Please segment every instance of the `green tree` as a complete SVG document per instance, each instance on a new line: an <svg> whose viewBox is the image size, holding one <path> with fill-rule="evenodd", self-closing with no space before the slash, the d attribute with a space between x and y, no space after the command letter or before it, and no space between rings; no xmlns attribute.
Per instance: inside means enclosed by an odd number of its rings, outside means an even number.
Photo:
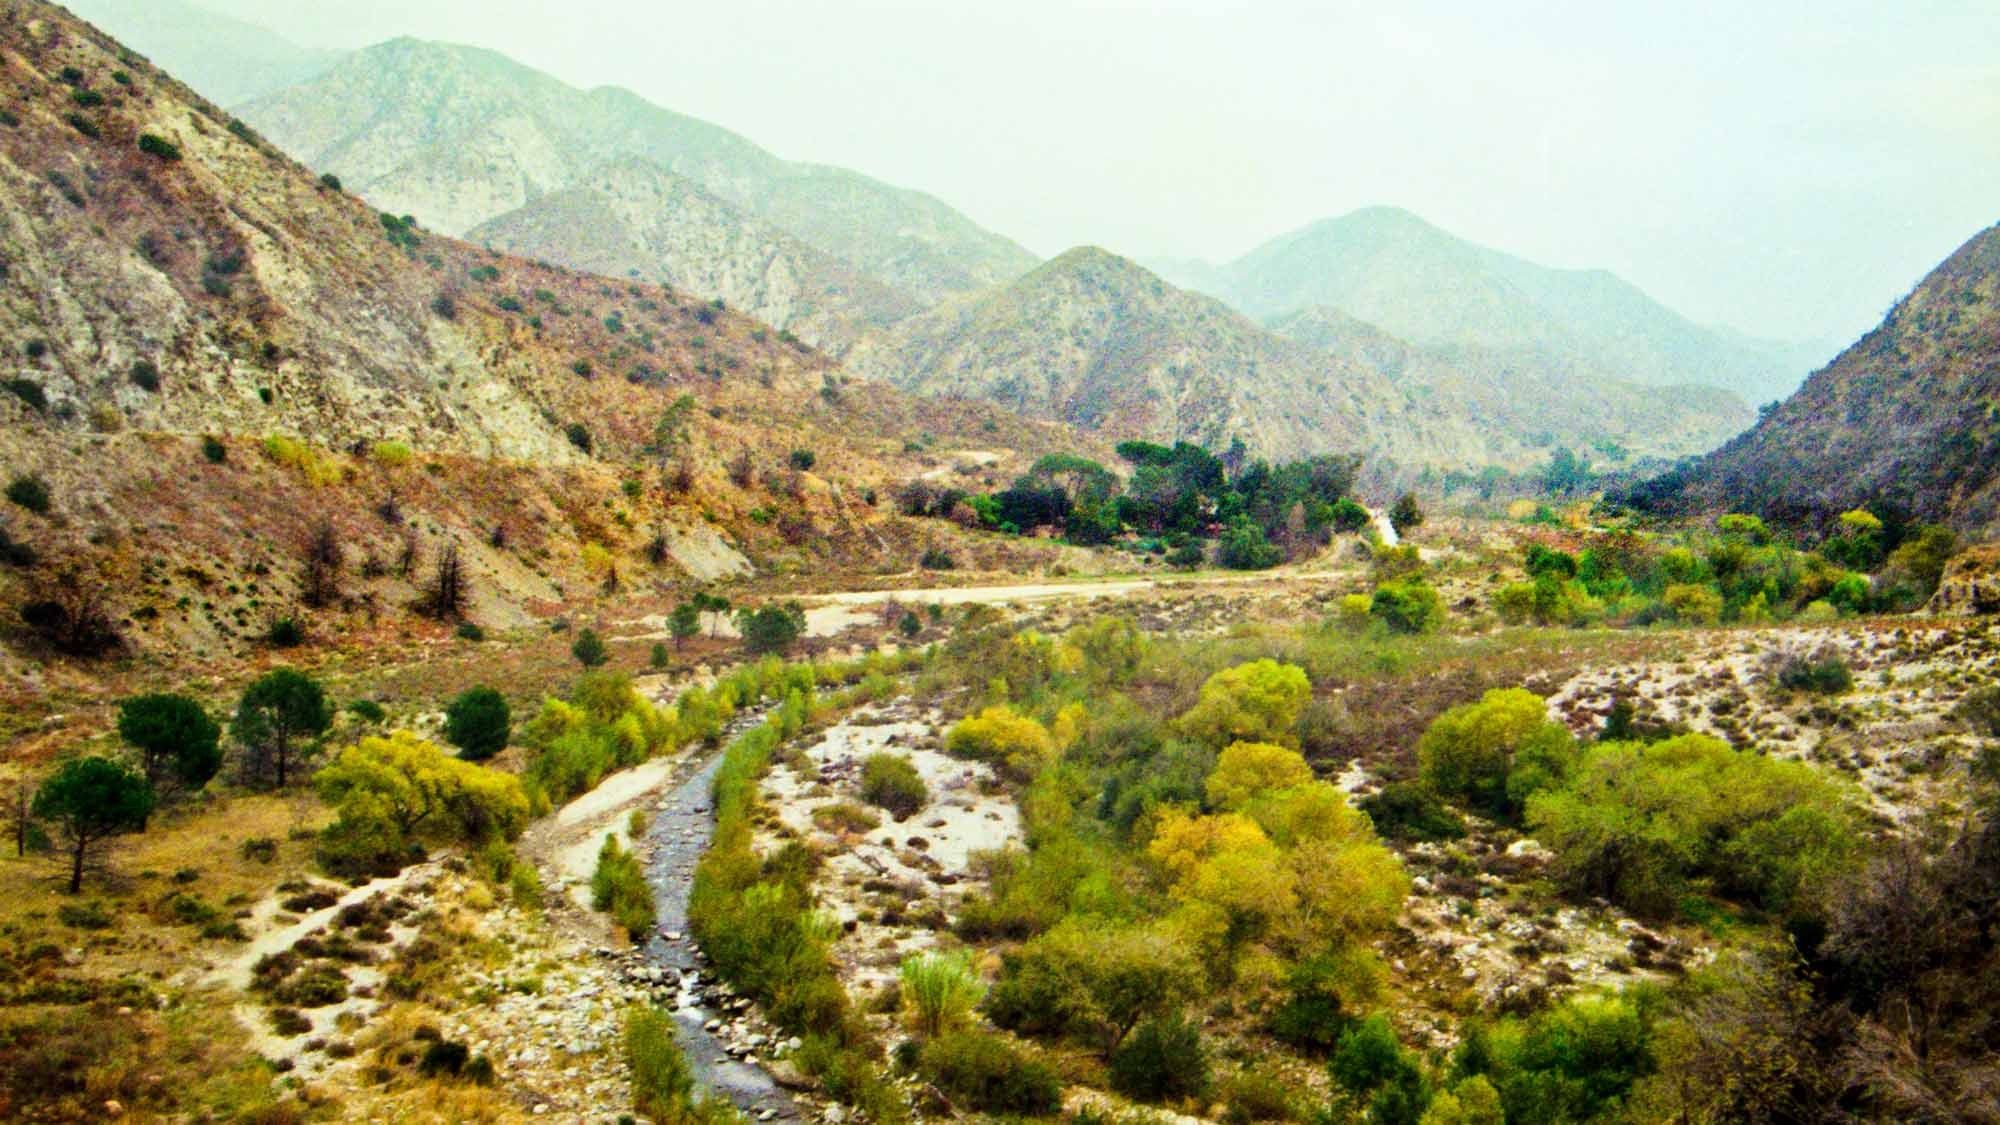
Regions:
<svg viewBox="0 0 2000 1125"><path fill-rule="evenodd" d="M1415 494L1410 492L1405 492L1395 501L1390 514L1390 524L1400 536L1423 525L1425 521L1425 514Z"/></svg>
<svg viewBox="0 0 2000 1125"><path fill-rule="evenodd" d="M451 701L446 710L445 738L460 750L460 756L468 760L479 761L489 758L507 747L511 731L511 711L506 698L493 688L481 686L466 690Z"/></svg>
<svg viewBox="0 0 2000 1125"><path fill-rule="evenodd" d="M107 841L120 834L143 830L156 802L153 789L142 774L110 759L94 756L72 759L62 764L40 787L32 802L32 816L56 824L65 838L70 858L69 894L79 892L86 866Z"/></svg>
<svg viewBox="0 0 2000 1125"><path fill-rule="evenodd" d="M754 610L744 610L739 615L739 628L750 651L754 653L781 653L789 649L805 631L806 623L803 608L796 602L787 602L780 605L767 605Z"/></svg>
<svg viewBox="0 0 2000 1125"><path fill-rule="evenodd" d="M1295 748L1297 742L1294 728L1299 714L1311 696L1311 685L1302 669L1266 658L1218 671L1202 685L1195 705L1179 719L1179 726L1189 736L1217 748L1235 742L1260 742Z"/></svg>
<svg viewBox="0 0 2000 1125"><path fill-rule="evenodd" d="M571 650L573 656L585 669L593 669L604 665L609 659L608 649L599 634L593 628L585 628L579 632Z"/></svg>
<svg viewBox="0 0 2000 1125"><path fill-rule="evenodd" d="M1488 691L1478 702L1453 708L1433 722L1418 742L1419 769L1424 782L1443 795L1460 799L1486 813L1503 816L1515 814L1531 793L1561 784L1576 760L1575 741L1566 728L1548 718L1545 701L1522 688Z"/></svg>
<svg viewBox="0 0 2000 1125"><path fill-rule="evenodd" d="M1443 623L1444 613L1442 601L1434 588L1417 578L1402 581L1385 583L1377 587L1370 601L1369 615L1395 633L1416 635L1435 631Z"/></svg>
<svg viewBox="0 0 2000 1125"><path fill-rule="evenodd" d="M669 615L668 624L669 631L674 639L676 652L682 647L686 639L698 635L701 629L701 607L696 600L686 600L676 605Z"/></svg>
<svg viewBox="0 0 2000 1125"><path fill-rule="evenodd" d="M1266 569L1277 565L1283 558L1283 552L1269 542L1263 529L1249 515L1241 515L1232 520L1220 539L1218 559L1224 567L1242 570Z"/></svg>
<svg viewBox="0 0 2000 1125"><path fill-rule="evenodd" d="M232 724L232 735L245 752L244 773L250 782L285 787L297 762L317 752L316 740L329 727L333 713L319 683L296 669L281 667L268 672L245 691Z"/></svg>
<svg viewBox="0 0 2000 1125"><path fill-rule="evenodd" d="M121 704L118 722L120 737L140 751L143 770L149 782L157 785L167 775L190 790L200 790L215 774L221 765L220 727L198 702L184 695L166 693L134 697Z"/></svg>

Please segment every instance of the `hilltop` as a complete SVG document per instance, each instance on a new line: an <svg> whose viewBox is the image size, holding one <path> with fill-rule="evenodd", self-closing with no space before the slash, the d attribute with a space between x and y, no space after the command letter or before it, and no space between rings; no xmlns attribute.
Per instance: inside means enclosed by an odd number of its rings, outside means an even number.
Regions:
<svg viewBox="0 0 2000 1125"><path fill-rule="evenodd" d="M1721 388L1754 403L1779 397L1798 385L1783 347L1696 325L1606 270L1555 270L1457 238L1405 210L1376 206L1317 223L1272 240L1222 267L1187 261L1162 263L1169 277L1227 300L1253 317L1273 317L1321 305L1338 309L1421 347L1451 354L1470 352L1585 379L1608 378L1656 386L1697 385Z"/></svg>
<svg viewBox="0 0 2000 1125"><path fill-rule="evenodd" d="M609 162L636 157L683 178L738 210L735 215L710 209L709 218L724 228L707 237L724 245L745 237L745 219L776 230L917 301L927 302L1011 279L1033 266L1034 256L921 193L897 188L844 169L784 161L726 129L654 106L631 92L612 88L581 91L491 51L401 38L356 52L314 80L242 106L243 117L293 155L322 172L332 172L379 208L412 214L448 233L461 234L564 189L584 184L601 193L627 181L606 181L598 172ZM638 267L648 280L670 272L669 258L654 256ZM551 243L551 258L580 266L562 255L569 248ZM642 207L648 187L639 183L640 195L623 203Z"/></svg>
<svg viewBox="0 0 2000 1125"><path fill-rule="evenodd" d="M346 55L345 51L304 47L266 29L181 0L71 0L65 5L71 12L105 30L220 105L234 105L309 80L333 67Z"/></svg>

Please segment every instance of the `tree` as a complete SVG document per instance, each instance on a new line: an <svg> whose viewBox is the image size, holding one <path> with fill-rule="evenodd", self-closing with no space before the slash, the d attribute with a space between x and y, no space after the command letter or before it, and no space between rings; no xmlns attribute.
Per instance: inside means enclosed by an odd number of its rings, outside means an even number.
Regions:
<svg viewBox="0 0 2000 1125"><path fill-rule="evenodd" d="M698 591L690 600L700 614L710 615L711 639L719 634L720 623L732 608L731 599Z"/></svg>
<svg viewBox="0 0 2000 1125"><path fill-rule="evenodd" d="M698 635L701 629L701 608L697 600L688 600L677 604L669 615L668 624L669 631L675 641L675 650L679 651L687 638Z"/></svg>
<svg viewBox="0 0 2000 1125"><path fill-rule="evenodd" d="M1269 542L1263 529L1247 515L1240 515L1232 521L1221 537L1219 549L1219 560L1224 567L1242 570L1266 569L1276 565L1283 560L1283 551Z"/></svg>
<svg viewBox="0 0 2000 1125"><path fill-rule="evenodd" d="M593 628L585 628L579 632L571 650L573 656L585 669L593 669L601 666L607 662L609 658L607 647L598 633Z"/></svg>
<svg viewBox="0 0 2000 1125"><path fill-rule="evenodd" d="M386 737L370 737L342 750L334 761L315 775L314 784L323 799L339 811L339 820L322 834L319 852L322 863L338 873L362 873L394 869L413 854L421 834L475 846L494 840L514 840L526 826L531 811L519 778L453 757L434 744L401 730Z"/></svg>
<svg viewBox="0 0 2000 1125"><path fill-rule="evenodd" d="M511 731L511 714L509 704L503 695L493 688L478 686L461 693L447 706L445 729L446 739L459 749L461 758L481 762L506 748Z"/></svg>
<svg viewBox="0 0 2000 1125"><path fill-rule="evenodd" d="M1006 775L1020 781L1030 780L1055 755L1055 744L1047 729L1033 718L1021 714L1010 705L987 707L977 714L961 720L947 732L945 748L951 755L987 762Z"/></svg>
<svg viewBox="0 0 2000 1125"><path fill-rule="evenodd" d="M439 554L424 602L424 613L441 621L459 620L463 617L468 591L468 580L464 571L458 544L450 540Z"/></svg>
<svg viewBox="0 0 2000 1125"><path fill-rule="evenodd" d="M1378 586L1370 602L1370 616L1397 634L1417 635L1433 631L1442 624L1444 616L1442 601L1434 588L1419 579L1385 583Z"/></svg>
<svg viewBox="0 0 2000 1125"><path fill-rule="evenodd" d="M1507 815L1517 811L1530 793L1562 782L1576 757L1574 739L1565 728L1549 719L1544 700L1524 689L1489 690L1478 702L1452 708L1433 722L1418 743L1419 769L1424 782L1441 795L1462 800L1489 815ZM1515 778L1517 768L1527 772Z"/></svg>
<svg viewBox="0 0 2000 1125"><path fill-rule="evenodd" d="M338 598L341 572L343 567L343 553L337 530L331 520L322 518L308 535L302 552L304 564L301 599L307 606L314 608L324 607Z"/></svg>
<svg viewBox="0 0 2000 1125"><path fill-rule="evenodd" d="M1399 497L1391 509L1390 522L1393 529L1401 536L1425 523L1425 515L1414 493L1406 492Z"/></svg>
<svg viewBox="0 0 2000 1125"><path fill-rule="evenodd" d="M1225 810L1240 810L1252 800L1268 794L1306 784L1314 780L1312 769L1297 751L1267 743L1235 742L1223 751L1205 784L1210 806Z"/></svg>
<svg viewBox="0 0 2000 1125"><path fill-rule="evenodd" d="M1202 685L1196 704L1178 720L1182 731L1216 748L1234 742L1262 742L1295 747L1297 742L1293 729L1299 714L1311 696L1311 685L1302 669L1266 658L1217 672Z"/></svg>
<svg viewBox="0 0 2000 1125"><path fill-rule="evenodd" d="M744 610L739 615L738 624L747 646L752 653L780 653L789 649L805 631L806 621L803 609L797 602L787 602L780 605L767 605L754 610Z"/></svg>
<svg viewBox="0 0 2000 1125"><path fill-rule="evenodd" d="M284 789L297 760L309 756L318 749L313 742L331 725L331 709L320 684L296 669L280 667L264 675L244 692L232 725L232 736L245 749L244 774L252 783L269 783Z"/></svg>
<svg viewBox="0 0 2000 1125"><path fill-rule="evenodd" d="M1204 973L1191 948L1163 927L1113 924L1071 917L1003 958L1003 975L992 991L987 1007L996 1025L1028 1033L1067 1032L1095 1036L1106 1055L1115 1051L1134 1027L1147 1018L1174 1013L1201 993Z"/></svg>
<svg viewBox="0 0 2000 1125"><path fill-rule="evenodd" d="M127 699L120 707L118 726L120 737L140 751L143 771L149 782L156 785L169 773L177 783L197 791L215 775L221 765L220 727L197 701L179 694L150 694Z"/></svg>
<svg viewBox="0 0 2000 1125"><path fill-rule="evenodd" d="M109 759L95 756L73 759L62 764L39 789L31 806L34 817L56 823L64 836L70 856L69 894L79 892L87 862L111 837L143 829L156 803L152 787L140 773Z"/></svg>

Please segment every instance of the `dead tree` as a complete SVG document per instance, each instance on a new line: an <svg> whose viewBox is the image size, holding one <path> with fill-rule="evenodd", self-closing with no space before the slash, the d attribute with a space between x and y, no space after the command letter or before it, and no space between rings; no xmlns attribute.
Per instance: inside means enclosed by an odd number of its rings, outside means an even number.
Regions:
<svg viewBox="0 0 2000 1125"><path fill-rule="evenodd" d="M428 587L423 607L425 613L439 620L458 620L463 619L468 590L468 583L457 542L448 542L439 553L431 581Z"/></svg>
<svg viewBox="0 0 2000 1125"><path fill-rule="evenodd" d="M338 599L341 574L344 566L343 552L336 529L331 520L322 518L309 535L304 548L304 573L302 587L302 601L310 608L321 608Z"/></svg>

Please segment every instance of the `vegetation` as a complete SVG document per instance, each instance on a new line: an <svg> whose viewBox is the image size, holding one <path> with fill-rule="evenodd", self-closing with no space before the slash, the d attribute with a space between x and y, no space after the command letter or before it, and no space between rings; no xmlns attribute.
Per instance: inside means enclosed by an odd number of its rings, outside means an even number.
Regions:
<svg viewBox="0 0 2000 1125"><path fill-rule="evenodd" d="M655 908L650 886L646 882L644 869L637 856L621 847L615 835L606 835L590 880L593 908L608 913L634 943L642 941L652 928L655 918Z"/></svg>
<svg viewBox="0 0 2000 1125"><path fill-rule="evenodd" d="M474 846L516 838L526 826L532 808L522 783L514 776L467 762L407 732L399 731L383 737L368 737L342 751L313 777L318 794L339 816L321 835L318 854L322 866L337 874L389 874L422 854L425 839Z"/></svg>
<svg viewBox="0 0 2000 1125"><path fill-rule="evenodd" d="M460 756L468 760L481 761L491 757L507 747L511 731L511 710L504 696L490 687L474 687L455 697L446 709L445 736L460 752Z"/></svg>
<svg viewBox="0 0 2000 1125"><path fill-rule="evenodd" d="M888 753L875 753L863 761L861 779L861 796L867 802L883 809L899 820L908 818L924 807L930 799L928 790L920 774L906 757Z"/></svg>
<svg viewBox="0 0 2000 1125"><path fill-rule="evenodd" d="M120 705L118 727L120 737L140 752L142 772L155 787L170 779L190 791L199 790L218 772L222 762L220 727L197 701L178 694L154 694L130 698Z"/></svg>
<svg viewBox="0 0 2000 1125"><path fill-rule="evenodd" d="M55 824L62 834L69 857L67 889L72 895L80 892L87 865L96 861L109 841L119 835L143 830L155 804L154 791L143 775L113 760L93 756L72 759L61 764L40 787L33 798L32 813L37 819Z"/></svg>
<svg viewBox="0 0 2000 1125"><path fill-rule="evenodd" d="M318 739L331 724L332 712L321 685L303 673L291 668L276 668L256 681L242 695L230 732L243 751L242 770L246 782L284 789L289 783L300 761L318 753Z"/></svg>

